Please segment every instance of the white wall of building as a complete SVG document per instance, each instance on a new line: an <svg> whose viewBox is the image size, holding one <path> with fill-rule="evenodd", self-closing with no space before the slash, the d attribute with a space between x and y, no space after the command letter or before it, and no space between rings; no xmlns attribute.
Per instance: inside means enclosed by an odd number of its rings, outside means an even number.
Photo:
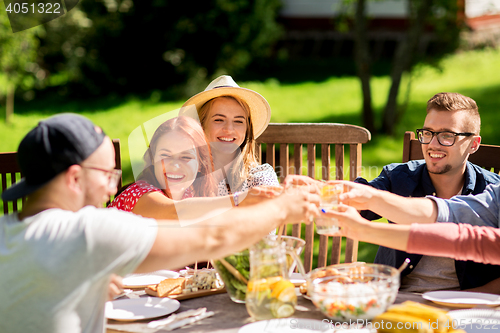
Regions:
<svg viewBox="0 0 500 333"><path fill-rule="evenodd" d="M341 10L342 0L282 0L283 6L280 13L282 17L329 18L336 16ZM367 14L373 17L396 18L401 18L406 16L407 12L407 0L377 0L377 1L367 1ZM500 14L500 0L465 0L465 16L471 18L485 15Z"/></svg>
<svg viewBox="0 0 500 333"><path fill-rule="evenodd" d="M489 15L500 14L500 0L466 0L465 5L465 11L466 17L471 18L485 15Z"/></svg>
<svg viewBox="0 0 500 333"><path fill-rule="evenodd" d="M307 18L330 18L336 16L341 10L342 0L282 0L283 6L280 15L284 17L291 17L298 18L302 17ZM395 18L402 18L407 16L407 0L380 0L378 1L368 1L367 6L367 14L372 17ZM480 0L468 0L471 1L482 1ZM500 0L496 0L495 1L500 2Z"/></svg>

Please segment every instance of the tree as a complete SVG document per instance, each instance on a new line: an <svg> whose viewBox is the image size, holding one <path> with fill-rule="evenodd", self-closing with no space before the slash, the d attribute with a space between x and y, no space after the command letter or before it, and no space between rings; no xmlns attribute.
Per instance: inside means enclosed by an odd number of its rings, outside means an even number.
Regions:
<svg viewBox="0 0 500 333"><path fill-rule="evenodd" d="M14 99L16 88L20 85L31 85L34 81L32 74L29 71L30 64L34 63L37 57L37 53L39 42L37 37L40 27L36 27L15 33L12 32L8 18L5 12L0 11L0 71L3 75L4 79L7 83L5 88L6 102L6 123L10 122L14 111Z"/></svg>
<svg viewBox="0 0 500 333"><path fill-rule="evenodd" d="M407 0L408 10L408 27L405 35L396 48L392 62L392 67L390 72L391 84L382 118L381 133L392 134L397 123L405 109L398 109L397 101L403 74L410 73L415 65L419 62L426 62L436 65L444 55L454 51L458 46L461 23L458 19L458 13L457 2L452 2L445 0ZM370 70L372 63L367 35L369 20L366 13L366 6L367 0L355 0L356 7L354 21L355 51L355 60L363 94L363 118L364 126L371 130L375 129L374 116L371 100L370 78L371 74ZM434 41L431 52L425 53L419 50L424 32L426 28L431 29Z"/></svg>
<svg viewBox="0 0 500 333"><path fill-rule="evenodd" d="M125 93L147 93L153 90L165 91L174 87L185 95L191 95L203 88L210 79L223 73L237 74L256 59L267 57L282 31L276 20L281 0L211 0L194 2L186 1L177 2L162 0L115 0L111 1L81 1L77 7L62 17L47 24L47 35L42 41L44 68L52 74L63 71L68 73L67 77L85 93L100 94L112 92Z"/></svg>
<svg viewBox="0 0 500 333"><path fill-rule="evenodd" d="M371 132L375 132L375 127L373 110L371 96L370 77L371 79L371 64L367 31L366 0L358 0L356 4L354 33L355 45L355 59L357 70L361 85L363 104L362 109L364 126Z"/></svg>
<svg viewBox="0 0 500 333"><path fill-rule="evenodd" d="M419 0L417 1L408 1L409 11L409 18L410 24L405 38L399 44L395 52L390 75L391 81L391 85L387 99L387 102L384 111L382 123L382 133L392 134L396 123L399 118L397 110L397 99L402 78L404 71L411 71L412 67L416 59L415 54L421 38L424 31L424 27L432 7L435 0Z"/></svg>

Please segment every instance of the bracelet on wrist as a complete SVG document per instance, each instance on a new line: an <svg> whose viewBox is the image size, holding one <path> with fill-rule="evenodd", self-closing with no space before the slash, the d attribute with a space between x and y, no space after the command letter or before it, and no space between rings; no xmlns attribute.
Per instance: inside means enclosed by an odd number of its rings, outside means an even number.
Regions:
<svg viewBox="0 0 500 333"><path fill-rule="evenodd" d="M234 206L236 207L239 204L238 197L240 193L241 192L235 192L233 195Z"/></svg>

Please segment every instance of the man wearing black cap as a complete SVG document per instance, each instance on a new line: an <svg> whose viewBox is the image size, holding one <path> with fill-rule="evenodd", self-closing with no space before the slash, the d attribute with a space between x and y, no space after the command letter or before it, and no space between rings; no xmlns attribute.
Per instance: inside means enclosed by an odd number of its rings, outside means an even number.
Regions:
<svg viewBox="0 0 500 333"><path fill-rule="evenodd" d="M44 120L23 139L18 149L19 163L25 178L1 194L4 200L13 200L27 195L28 199L21 213L4 216L0 218L0 332L104 332L104 307L110 274L124 275L133 272L147 272L170 267L178 267L195 261L219 257L249 246L283 223L303 220L317 214L318 196L303 192L292 196L283 195L251 207L239 207L204 221L204 227L172 229L172 221L156 221L113 209L98 209L114 194L119 173L114 168L113 144L102 130L83 116L64 114Z"/></svg>

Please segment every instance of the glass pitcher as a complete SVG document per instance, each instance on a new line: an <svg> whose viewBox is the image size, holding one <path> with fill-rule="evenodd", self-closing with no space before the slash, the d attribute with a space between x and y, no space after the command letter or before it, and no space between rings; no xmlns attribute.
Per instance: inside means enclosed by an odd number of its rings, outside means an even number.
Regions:
<svg viewBox="0 0 500 333"><path fill-rule="evenodd" d="M272 238L265 238L250 248L250 279L247 286L246 303L247 310L251 317L257 320L264 320L268 319L289 317L294 313L297 302L294 285L289 281L287 269L285 243Z"/></svg>

